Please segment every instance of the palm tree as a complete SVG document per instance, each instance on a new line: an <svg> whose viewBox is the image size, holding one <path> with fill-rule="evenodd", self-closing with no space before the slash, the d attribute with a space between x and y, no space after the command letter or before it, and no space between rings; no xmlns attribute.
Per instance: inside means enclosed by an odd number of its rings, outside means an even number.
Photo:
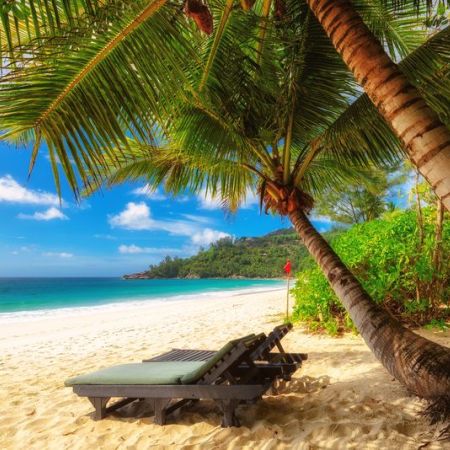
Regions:
<svg viewBox="0 0 450 450"><path fill-rule="evenodd" d="M399 54L387 54L377 33L380 22L386 18L387 3L402 16L404 8L420 10L420 1L382 2L378 0L305 0L346 64L378 110L402 143L408 157L429 183L446 208L450 211L450 131L440 116L427 104L425 96L417 87L415 78L403 72L394 61ZM36 38L40 39L43 32L47 36L69 30L78 32L86 23L86 18L92 23L104 28L108 26L108 20L124 12L134 11L134 19L118 32L116 37L93 64L97 63L121 41L155 13L160 8L167 4L169 0L155 0L148 5L137 0L132 6L121 0L102 1L98 0L55 0L51 2L36 0L24 0L20 2L7 2L0 10L1 21L0 38L5 44L3 50L13 56L16 45ZM212 18L207 7L199 0L184 0L185 10L205 32L211 33L212 29ZM267 17L272 6L277 18L283 20L292 9L285 6L285 0L263 0L262 15ZM218 35L223 31L233 9L234 0L226 0ZM189 12L190 3L198 5L206 16L202 19ZM243 2L244 8L248 11L253 2ZM216 53L212 51L207 65L211 64ZM260 36L262 42L266 34L263 25ZM426 0L426 7L432 3ZM405 16L410 20L410 13ZM417 22L409 26L417 26Z"/></svg>
<svg viewBox="0 0 450 450"><path fill-rule="evenodd" d="M351 69L357 81L364 89L373 103L397 136L401 140L409 158L429 183L446 208L450 211L450 130L435 111L428 105L415 85L414 80L401 70L387 54L381 43L370 30L349 0L306 0L309 6L321 24L349 69Z"/></svg>
<svg viewBox="0 0 450 450"><path fill-rule="evenodd" d="M355 177L369 164L381 166L397 160L400 144L365 95L356 100L359 90L319 24L306 7L291 0L288 6L292 18L269 20L267 2L247 14L228 3L224 13L220 4L211 1L210 5L219 24L212 38L204 38L185 20L179 6L160 1L150 4L106 5L100 14L78 16L76 28L60 26L59 34L23 43L9 58L12 63L0 84L0 126L6 139L35 139L32 163L37 156L41 138L47 143L56 181L59 187L58 159L71 186L76 190L80 183L90 190L126 179L144 178L153 186L163 183L168 192L208 190L232 210L238 207L249 188L256 188L266 209L290 218L303 242L322 269L369 346L390 372L416 394L432 399L447 397L450 386L450 351L405 329L374 303L355 278L311 224L307 216L313 205L313 195L322 189ZM443 31L421 46L422 36L410 28L415 16L406 19L387 14L381 22L378 15L368 14L380 36L393 53L409 54L402 63L425 89L430 102L448 113L449 95L442 97L440 89L449 89L449 31Z"/></svg>

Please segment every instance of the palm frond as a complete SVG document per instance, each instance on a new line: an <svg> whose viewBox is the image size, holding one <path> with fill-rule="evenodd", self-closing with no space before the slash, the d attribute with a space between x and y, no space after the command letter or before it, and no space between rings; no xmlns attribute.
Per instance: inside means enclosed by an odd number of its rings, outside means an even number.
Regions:
<svg viewBox="0 0 450 450"><path fill-rule="evenodd" d="M105 162L102 166L102 174L100 178L92 182L84 194L91 194L103 186L110 187L128 181L143 181L156 190L157 186L162 186L166 192L174 195L185 193L197 194L206 192L220 200L228 210L233 211L244 201L250 189L255 183L255 175L251 166L209 153L190 152L168 145L155 146L141 143L130 139L129 144L117 160L106 156Z"/></svg>
<svg viewBox="0 0 450 450"><path fill-rule="evenodd" d="M314 140L314 148L308 145L300 155L296 165L296 181L299 182L311 162L310 152L324 152L343 162L352 161L359 165L374 164L381 167L396 163L404 156L401 144L365 94L352 103L340 116L336 121ZM419 90L425 99L440 116L444 123L450 125L450 28L446 28L435 35L400 62L399 66L404 73Z"/></svg>
<svg viewBox="0 0 450 450"><path fill-rule="evenodd" d="M299 186L303 190L314 196L317 196L327 190L338 190L350 183L358 182L362 184L367 183L370 172L367 165L359 165L353 161L340 161L325 154L321 154L314 158L304 175Z"/></svg>
<svg viewBox="0 0 450 450"><path fill-rule="evenodd" d="M351 104L360 91L318 22L311 16L305 2L286 0L287 13L281 20L270 17L271 1L258 2L253 10L246 12L228 2L224 14L224 0L209 0L208 4L216 21L222 20L213 37L201 36L182 14L181 5L165 0L144 1L106 0L90 7L87 0L50 0L56 5L78 1L79 11L73 24L62 14L57 28L47 24L53 13L43 8L38 19L40 37L21 41L14 49L16 62L0 80L0 127L3 138L20 142L36 141L31 161L36 158L40 138L47 143L57 181L59 176L56 161L60 160L62 169L74 190L79 184L98 188L112 169L110 182L144 176L145 170L170 190L209 188L211 192L229 196L231 205L236 205L248 186L249 179L235 174L238 179L233 181L230 167L267 181L278 177L283 164L278 160L278 147L284 144L284 182L288 183L292 169L302 171L304 184L313 186L313 181L307 181L309 167L343 166L352 157L359 166L373 160L384 161L397 154L391 132L381 126L372 134L352 131L359 113L362 126L372 123L373 109L367 108L363 100ZM396 56L408 53L423 41L423 35L417 26L424 17L408 6L396 10L382 0L355 0L355 5L371 29ZM438 54L445 46L440 49L416 49L418 68L411 66L411 77L431 87L443 67L437 55L433 63L425 62L427 52ZM435 94L427 94L444 115L445 103ZM183 154L205 166L203 170L179 159ZM320 152L311 152L311 145L320 136ZM138 159L137 146L148 153ZM45 0L24 0L45 6ZM76 3L70 3L69 16Z"/></svg>
<svg viewBox="0 0 450 450"><path fill-rule="evenodd" d="M389 55L394 61L398 61L405 57L425 41L427 36L427 31L424 25L427 15L426 5L417 1L413 4L407 1L397 2L391 2L384 0L353 0L352 4L361 16L369 28L385 47Z"/></svg>
<svg viewBox="0 0 450 450"><path fill-rule="evenodd" d="M176 20L178 9L165 4L165 0L156 0L142 7L136 2L136 9L123 16L102 33L95 35L90 32L86 34L69 34L49 40L46 44L34 50L29 61L12 70L0 80L0 124L3 138L25 141L41 137L47 142L50 153L55 153L61 162L72 186L76 186L76 175L68 163L69 155L74 159L79 176L86 181L85 168L95 169L106 150L120 149L127 144L127 134L151 143L156 124L162 124L174 105L177 95L185 96L185 89L189 86L183 69L195 56L187 39L184 20Z"/></svg>
<svg viewBox="0 0 450 450"><path fill-rule="evenodd" d="M70 30L74 31L89 28L107 27L110 20L123 14L129 7L129 2L122 0L18 0L16 1L3 1L0 10L0 50L2 57L8 59L10 63L15 61L15 57L20 55L20 51L16 56L16 50L34 40L38 41L63 34Z"/></svg>
<svg viewBox="0 0 450 450"><path fill-rule="evenodd" d="M212 42L211 47L209 51L208 58L206 62L200 82L199 91L201 91L209 75L210 70L217 53L217 50L219 46L228 20L233 8L234 0L226 0L223 12Z"/></svg>

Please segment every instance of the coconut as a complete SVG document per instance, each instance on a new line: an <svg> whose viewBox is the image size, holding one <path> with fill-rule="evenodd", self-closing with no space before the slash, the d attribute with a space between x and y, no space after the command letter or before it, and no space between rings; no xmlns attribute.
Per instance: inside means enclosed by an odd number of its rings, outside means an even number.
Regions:
<svg viewBox="0 0 450 450"><path fill-rule="evenodd" d="M255 0L241 0L241 6L243 10L248 11L252 8L255 2Z"/></svg>
<svg viewBox="0 0 450 450"><path fill-rule="evenodd" d="M284 216L289 214L299 209L308 214L314 206L314 200L310 195L294 187L281 186L273 183L271 183L271 189L264 192L263 197L263 202L265 206L265 212L271 211Z"/></svg>
<svg viewBox="0 0 450 450"><path fill-rule="evenodd" d="M281 20L286 16L287 12L286 3L285 5L285 0L275 0L275 4L274 15L277 20Z"/></svg>
<svg viewBox="0 0 450 450"><path fill-rule="evenodd" d="M199 0L187 0L184 9L186 16L193 19L200 30L206 34L211 35L213 31L213 20L212 15L208 7Z"/></svg>

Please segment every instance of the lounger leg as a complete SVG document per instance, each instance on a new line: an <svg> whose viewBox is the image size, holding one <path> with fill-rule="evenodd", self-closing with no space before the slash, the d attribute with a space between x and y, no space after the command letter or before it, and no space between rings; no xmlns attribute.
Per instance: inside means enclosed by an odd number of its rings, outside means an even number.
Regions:
<svg viewBox="0 0 450 450"><path fill-rule="evenodd" d="M236 416L235 413L236 408L239 404L239 400L232 399L230 400L220 400L219 404L223 412L222 427L239 427L240 425L239 421Z"/></svg>
<svg viewBox="0 0 450 450"><path fill-rule="evenodd" d="M155 423L159 425L165 425L166 423L167 408L170 402L170 399L163 399L159 398L154 400L154 410L155 408L154 423Z"/></svg>
<svg viewBox="0 0 450 450"><path fill-rule="evenodd" d="M95 408L94 417L95 420L99 420L103 419L106 415L106 405L110 398L108 397L88 397L89 400L94 407Z"/></svg>

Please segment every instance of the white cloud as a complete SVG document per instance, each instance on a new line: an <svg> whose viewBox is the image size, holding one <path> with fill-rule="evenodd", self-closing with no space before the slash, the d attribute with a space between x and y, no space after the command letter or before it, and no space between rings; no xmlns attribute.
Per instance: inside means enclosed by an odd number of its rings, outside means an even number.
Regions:
<svg viewBox="0 0 450 450"><path fill-rule="evenodd" d="M208 217L191 214L181 214L182 216L183 217L191 221L200 223L207 224L212 222L212 219Z"/></svg>
<svg viewBox="0 0 450 450"><path fill-rule="evenodd" d="M333 223L333 222L330 217L324 215L320 215L312 214L309 218L310 221L326 223Z"/></svg>
<svg viewBox="0 0 450 450"><path fill-rule="evenodd" d="M159 201L163 201L168 200L169 196L156 189L152 187L148 184L144 185L144 186L134 189L131 193L137 196L144 196L150 200ZM187 195L170 195L170 199L177 202L182 203L189 201L190 197Z"/></svg>
<svg viewBox="0 0 450 450"><path fill-rule="evenodd" d="M210 229L211 228L206 228L192 235L191 239L193 243L197 245L206 246L218 240L227 237L231 236L227 233Z"/></svg>
<svg viewBox="0 0 450 450"><path fill-rule="evenodd" d="M74 255L72 253L64 252L45 252L41 255L48 257L55 257L67 259L68 258L72 258Z"/></svg>
<svg viewBox="0 0 450 450"><path fill-rule="evenodd" d="M20 184L10 175L6 175L0 178L0 202L4 202L24 204L40 205L59 206L60 201L57 195L43 191L30 190Z"/></svg>
<svg viewBox="0 0 450 450"><path fill-rule="evenodd" d="M46 211L40 212L36 212L33 214L26 214L20 213L17 217L21 219L35 220L40 221L48 221L57 219L60 220L68 220L68 217L64 214L57 208L53 207L49 207Z"/></svg>
<svg viewBox="0 0 450 450"><path fill-rule="evenodd" d="M116 215L110 217L109 222L112 227L123 228L133 230L150 230L158 228L155 221L150 216L150 208L143 202L138 203L130 202L126 206L125 210Z"/></svg>
<svg viewBox="0 0 450 450"><path fill-rule="evenodd" d="M51 158L49 153L46 153L44 156L47 161L51 162ZM61 164L61 162L58 156L56 155L54 155L55 159L55 161L57 164ZM69 160L70 164L74 165L76 164L74 159L73 158L69 158Z"/></svg>
<svg viewBox="0 0 450 450"><path fill-rule="evenodd" d="M112 227L122 228L132 230L159 230L166 231L174 235L189 236L193 234L197 229L198 225L192 222L186 221L163 221L152 219L150 209L145 202L135 203L130 201L126 206L125 210L118 214L109 218L109 222Z"/></svg>
<svg viewBox="0 0 450 450"><path fill-rule="evenodd" d="M99 239L112 240L116 240L118 239L114 236L109 234L94 234L93 237Z"/></svg>
<svg viewBox="0 0 450 450"><path fill-rule="evenodd" d="M118 247L119 253L124 254L162 254L164 255L169 254L184 253L184 249L167 248L161 247L160 248L154 247L141 247L134 244L126 245L123 244Z"/></svg>
<svg viewBox="0 0 450 450"><path fill-rule="evenodd" d="M92 208L91 204L84 200L83 200L80 202L75 204L74 206L78 209L82 211L91 209Z"/></svg>
<svg viewBox="0 0 450 450"><path fill-rule="evenodd" d="M146 250L150 250L150 249L137 246L133 244L130 245L121 245L118 247L119 253L126 254L134 254L145 253L149 253L151 252Z"/></svg>
<svg viewBox="0 0 450 450"><path fill-rule="evenodd" d="M123 211L118 214L109 217L109 223L114 228L122 228L130 230L144 230L165 231L173 235L184 236L190 237L192 242L197 245L208 245L213 242L229 235L226 233L208 228L203 228L200 221L172 220L173 221L163 220L156 220L152 218L150 208L143 202L137 203L129 202ZM193 216L198 219L199 216Z"/></svg>
<svg viewBox="0 0 450 450"><path fill-rule="evenodd" d="M135 189L131 192L135 195L142 196L144 196L151 200L158 201L163 201L167 199L167 197L163 194L158 191L159 190L155 190L148 184L147 184L143 186Z"/></svg>
<svg viewBox="0 0 450 450"><path fill-rule="evenodd" d="M35 248L33 247L35 246L21 246L21 247L11 252L11 254L16 255L18 255L22 253L26 253L33 252Z"/></svg>
<svg viewBox="0 0 450 450"><path fill-rule="evenodd" d="M250 209L257 205L259 205L260 201L260 199L258 195L249 188L248 190L247 188L246 196L245 200L241 206L241 208L246 209Z"/></svg>

